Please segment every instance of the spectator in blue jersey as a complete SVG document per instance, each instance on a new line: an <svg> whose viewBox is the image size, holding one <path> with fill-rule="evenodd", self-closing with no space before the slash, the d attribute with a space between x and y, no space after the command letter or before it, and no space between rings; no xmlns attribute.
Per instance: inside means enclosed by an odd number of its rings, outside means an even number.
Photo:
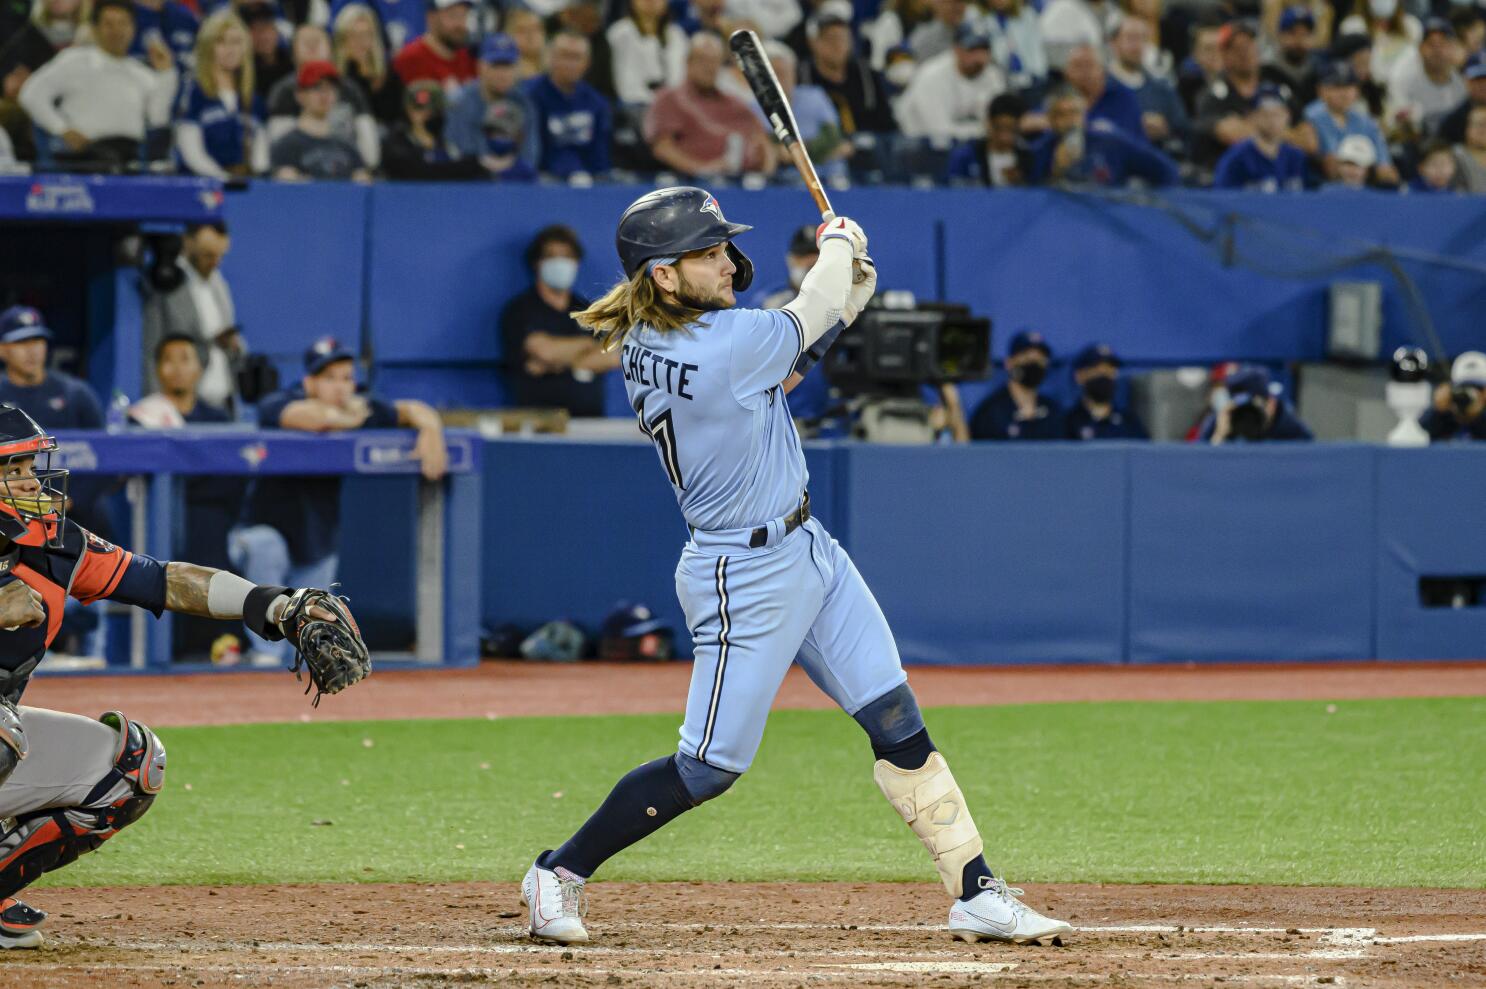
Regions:
<svg viewBox="0 0 1486 989"><path fill-rule="evenodd" d="M1157 188L1174 184L1180 179L1176 164L1142 137L1130 137L1104 120L1086 124L1086 100L1077 89L1065 84L1054 90L1047 102L1048 131L1034 142L1030 150L1032 184L1090 184L1108 187L1122 187L1134 178Z"/></svg>
<svg viewBox="0 0 1486 989"><path fill-rule="evenodd" d="M256 94L247 28L229 7L207 18L197 39L194 71L180 97L175 124L176 151L186 169L197 175L219 179L262 173L268 166L267 138L261 123L264 112L263 101Z"/></svg>
<svg viewBox="0 0 1486 989"><path fill-rule="evenodd" d="M1132 89L1110 76L1106 69L1102 52L1091 45L1079 45L1069 53L1064 71L1066 80L1083 95L1087 104L1086 117L1089 122L1104 120L1130 139L1143 143L1147 140L1139 101Z"/></svg>
<svg viewBox="0 0 1486 989"><path fill-rule="evenodd" d="M1117 392L1122 361L1108 344L1090 344L1078 352L1072 363L1074 379L1080 390L1079 400L1068 410L1065 420L1065 432L1068 439L1082 441L1117 439L1144 440L1149 438L1145 427L1133 411L1117 407Z"/></svg>
<svg viewBox="0 0 1486 989"><path fill-rule="evenodd" d="M538 169L541 173L566 179L578 172L598 177L610 170L610 139L612 132L612 112L608 103L598 91L583 80L590 62L590 47L587 38L575 32L562 31L555 36L549 47L548 72L525 82L523 90L535 109L540 150Z"/></svg>
<svg viewBox="0 0 1486 989"><path fill-rule="evenodd" d="M1432 443L1460 440L1486 441L1486 355L1478 351L1468 351L1459 355L1452 364L1450 381L1436 385L1432 406L1420 419L1420 425L1429 435Z"/></svg>
<svg viewBox="0 0 1486 989"><path fill-rule="evenodd" d="M1225 380L1219 411L1207 413L1198 431L1198 441L1218 445L1236 442L1308 441L1314 438L1309 428L1299 419L1294 410L1282 397L1282 388L1264 367L1256 365L1242 365L1228 374Z"/></svg>
<svg viewBox="0 0 1486 989"><path fill-rule="evenodd" d="M510 167L523 166L534 173L540 150L537 129L537 116L530 100L518 84L517 65L520 55L514 39L503 33L486 36L480 48L477 79L466 85L452 101L448 111L447 138L462 156L474 158L489 154L512 159ZM492 131L498 146L491 149Z"/></svg>
<svg viewBox="0 0 1486 989"><path fill-rule="evenodd" d="M4 363L4 377L0 379L0 400L24 409L48 431L75 429L101 429L105 425L102 409L96 396L86 383L62 371L47 369L48 346L53 336L37 309L27 306L14 306L0 313L0 358Z"/></svg>
<svg viewBox="0 0 1486 989"><path fill-rule="evenodd" d="M1303 120L1296 132L1297 144L1317 159L1322 177L1335 179L1338 171L1337 150L1347 136L1360 135L1373 144L1378 180L1385 184L1397 184L1399 177L1379 125L1367 112L1366 104L1361 100L1356 78L1350 66L1345 63L1335 63L1321 77L1318 84L1318 98L1305 108Z"/></svg>
<svg viewBox="0 0 1486 989"><path fill-rule="evenodd" d="M977 184L995 188L1025 186L1032 171L1030 150L1021 137L1020 122L1026 111L1025 103L1017 95L1006 93L996 97L990 104L985 139L957 145L951 153L947 168L949 182L954 185Z"/></svg>
<svg viewBox="0 0 1486 989"><path fill-rule="evenodd" d="M184 68L189 68L195 46L198 29L198 18L189 7L174 0L134 0L136 32L128 53L135 58L148 62L149 48L161 44L170 51L176 63Z"/></svg>
<svg viewBox="0 0 1486 989"><path fill-rule="evenodd" d="M276 477L258 478L248 494L240 524L229 534L229 553L237 571L258 584L329 587L336 579L338 565L341 477ZM328 336L315 342L305 354L303 379L299 386L264 397L258 407L260 428L294 430L320 434L350 430L407 427L418 431L413 453L426 480L439 480L447 470L447 453L439 414L422 402L407 400L389 402L358 392L355 371L355 355ZM288 654L288 642L271 643L250 635L254 665L279 665Z"/></svg>
<svg viewBox="0 0 1486 989"><path fill-rule="evenodd" d="M300 66L297 75L297 96L301 111L293 128L273 142L270 149L270 167L275 178L292 181L312 180L347 180L370 181L371 174L357 147L333 133L330 114L337 101L339 76L331 62L309 62Z"/></svg>
<svg viewBox="0 0 1486 989"><path fill-rule="evenodd" d="M988 395L975 410L969 424L970 435L973 440L1060 440L1065 437L1064 412L1057 401L1039 390L1047 377L1051 351L1041 334L1023 329L1011 338L1005 363L1007 382Z"/></svg>
<svg viewBox="0 0 1486 989"><path fill-rule="evenodd" d="M1263 85L1255 95L1247 123L1251 136L1240 141L1228 149L1218 161L1213 186L1220 189L1236 189L1265 192L1300 191L1308 186L1308 162L1304 151L1287 141L1286 134L1290 118L1288 104L1283 94L1275 87Z"/></svg>
<svg viewBox="0 0 1486 989"><path fill-rule="evenodd" d="M1111 60L1108 69L1110 76L1133 91L1140 109L1143 132L1152 144L1177 157L1183 154L1190 136L1190 121L1181 97L1171 82L1152 73L1145 63L1151 46L1152 30L1147 21L1137 16L1127 16L1121 20L1111 36L1110 45Z"/></svg>

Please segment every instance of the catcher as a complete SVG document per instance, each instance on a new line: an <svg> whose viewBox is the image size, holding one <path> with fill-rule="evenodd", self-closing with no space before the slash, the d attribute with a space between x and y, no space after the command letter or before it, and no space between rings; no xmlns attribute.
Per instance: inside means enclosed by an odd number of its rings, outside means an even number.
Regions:
<svg viewBox="0 0 1486 989"><path fill-rule="evenodd" d="M55 442L24 411L0 403L0 672L0 948L33 948L43 941L38 927L46 916L13 896L45 873L69 864L145 814L163 785L167 753L152 730L114 710L95 721L76 715L17 705L29 679L57 634L68 594L84 602L107 598L150 610L241 621L266 640L288 639L297 649L293 671L306 667L318 695L337 692L370 674L370 659L355 622L342 600L323 590L257 586L232 573L180 562L162 562L115 547L66 518L67 470L50 468Z"/></svg>

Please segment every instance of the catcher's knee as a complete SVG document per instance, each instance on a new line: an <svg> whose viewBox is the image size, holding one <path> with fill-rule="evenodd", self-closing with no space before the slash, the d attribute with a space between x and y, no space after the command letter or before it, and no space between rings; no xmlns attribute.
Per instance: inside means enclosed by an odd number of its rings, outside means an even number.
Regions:
<svg viewBox="0 0 1486 989"><path fill-rule="evenodd" d="M694 807L721 795L739 778L740 774L713 767L683 752L677 752L673 758L675 765Z"/></svg>
<svg viewBox="0 0 1486 989"><path fill-rule="evenodd" d="M5 700L0 700L0 784L4 783L27 753L28 749L25 735L17 709Z"/></svg>
<svg viewBox="0 0 1486 989"><path fill-rule="evenodd" d="M118 712L108 712L98 720L119 732L119 744L109 769L76 807L48 809L18 816L8 827L0 826L0 899L14 894L44 873L69 865L82 854L93 850L148 811L163 784L166 756L164 746L150 729Z"/></svg>

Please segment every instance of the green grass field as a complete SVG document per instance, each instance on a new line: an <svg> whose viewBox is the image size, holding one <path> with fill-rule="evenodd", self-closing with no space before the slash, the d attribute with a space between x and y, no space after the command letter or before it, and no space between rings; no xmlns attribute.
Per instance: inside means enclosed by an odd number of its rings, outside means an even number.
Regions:
<svg viewBox="0 0 1486 989"><path fill-rule="evenodd" d="M993 865L1014 880L1484 887L1486 878L1486 698L1341 702L1331 714L1323 702L1062 704L932 710L926 719L968 795ZM629 767L673 749L678 718L670 715L278 725L164 730L170 765L165 793L144 820L50 880L58 885L352 881L517 880L534 854L567 836ZM926 855L875 790L866 740L848 717L832 712L776 712L753 770L730 791L615 859L599 878L665 880L934 880Z"/></svg>

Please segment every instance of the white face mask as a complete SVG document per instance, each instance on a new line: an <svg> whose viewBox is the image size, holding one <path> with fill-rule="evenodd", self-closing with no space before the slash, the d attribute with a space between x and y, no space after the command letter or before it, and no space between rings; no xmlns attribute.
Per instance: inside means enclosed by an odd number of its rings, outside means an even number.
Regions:
<svg viewBox="0 0 1486 989"><path fill-rule="evenodd" d="M549 257L541 260L538 267L538 278L546 286L556 291L568 291L575 282L578 271L578 263L576 259L564 257Z"/></svg>
<svg viewBox="0 0 1486 989"><path fill-rule="evenodd" d="M888 82L897 89L906 89L913 76L917 65L912 60L901 59L894 62L886 68L884 74Z"/></svg>
<svg viewBox="0 0 1486 989"><path fill-rule="evenodd" d="M1381 20L1385 20L1393 16L1397 8L1398 4L1397 0L1369 0L1369 8L1372 15L1375 19Z"/></svg>
<svg viewBox="0 0 1486 989"><path fill-rule="evenodd" d="M808 264L801 264L791 261L787 263L789 280L791 288L797 291L800 289L804 278L810 270L812 266Z"/></svg>

